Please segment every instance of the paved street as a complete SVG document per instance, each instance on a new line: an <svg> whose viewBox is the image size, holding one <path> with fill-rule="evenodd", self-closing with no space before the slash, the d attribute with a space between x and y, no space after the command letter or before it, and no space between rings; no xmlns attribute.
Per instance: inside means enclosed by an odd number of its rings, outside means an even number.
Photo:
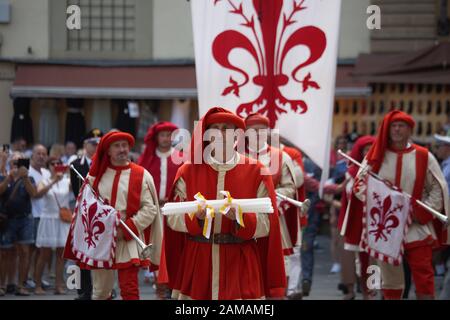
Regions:
<svg viewBox="0 0 450 320"><path fill-rule="evenodd" d="M309 297L303 298L306 300L338 300L342 299L342 293L337 288L340 278L339 274L330 274L329 272L333 262L330 260L329 245L330 242L329 237L322 235L317 238L318 247L315 250L315 260L314 275L311 293ZM0 297L1 300L18 300L22 299L29 300L71 300L76 297L76 293L74 290L70 291L65 295L53 295L53 289L48 289L48 295L40 296L32 295L28 297L19 297L12 295L7 295L4 297ZM145 300L156 299L156 296L154 290L150 284L144 282L143 271L140 274L140 282L141 298ZM439 288L442 281L442 277L436 277L436 288ZM414 289L411 289L410 299L414 299ZM357 293L356 299L362 299L361 294ZM116 289L117 293L120 292Z"/></svg>

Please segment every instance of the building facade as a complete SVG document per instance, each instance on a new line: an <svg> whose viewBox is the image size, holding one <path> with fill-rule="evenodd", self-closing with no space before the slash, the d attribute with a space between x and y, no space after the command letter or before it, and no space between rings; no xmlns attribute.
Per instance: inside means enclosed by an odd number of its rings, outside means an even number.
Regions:
<svg viewBox="0 0 450 320"><path fill-rule="evenodd" d="M190 2L182 0L0 0L0 48L0 143L9 143L18 121L28 114L31 118L33 140L48 144L79 138L78 127L70 126L74 119L83 123L85 128L98 127L105 130L115 127L132 132L141 141L148 126L157 120L172 120L182 127L190 129L198 115L196 96L194 57ZM438 30L442 9L440 0L412 0L408 6L402 0L342 0L342 9L339 57L336 86L336 100L333 136L350 133L354 131L371 133L376 117L364 124L359 122L363 110L369 110L374 101L391 99L378 96L377 84L354 76L355 63L361 54L380 53L419 49L445 36L438 35L445 27ZM381 6L382 31L370 30L366 27L367 7L373 3ZM66 21L70 15L66 9L75 4L81 9L81 30L68 30ZM396 45L403 42L413 46Z"/></svg>

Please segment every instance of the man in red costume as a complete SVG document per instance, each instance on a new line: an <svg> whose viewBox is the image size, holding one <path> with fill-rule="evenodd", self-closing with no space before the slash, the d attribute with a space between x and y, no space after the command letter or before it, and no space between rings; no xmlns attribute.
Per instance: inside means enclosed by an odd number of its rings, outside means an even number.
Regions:
<svg viewBox="0 0 450 320"><path fill-rule="evenodd" d="M176 125L170 122L163 121L155 124L150 127L144 139L146 147L143 153L138 160L138 164L147 169L154 179L155 186L159 201L161 207L167 200L178 169L181 165L174 162L174 156L179 156L178 152L172 147L172 132L178 129ZM157 293L160 298L170 297L170 290L163 284L156 283ZM151 273L147 270L145 274L146 282L150 282ZM158 276L155 271L156 278Z"/></svg>
<svg viewBox="0 0 450 320"><path fill-rule="evenodd" d="M292 244L294 245L293 252L289 257L289 266L290 270L288 272L289 276L288 287L288 298L293 300L302 299L302 294L299 288L299 279L301 272L301 252L302 228L306 227L307 223L307 213L300 212L299 208L285 201L280 204L284 209L284 215ZM296 198L300 201L305 201L306 197L305 182L306 178L303 161L303 157L301 151L294 147L288 146L281 144L281 150L291 158L293 164L296 190Z"/></svg>
<svg viewBox="0 0 450 320"><path fill-rule="evenodd" d="M225 215L216 213L212 223L211 238L207 239L202 234L205 215L205 210L199 209L191 219L190 215L170 216L167 220L170 227L165 230L165 255L161 263L166 263L169 283L173 290L172 297L179 299L246 299L275 298L284 296L286 283L276 202L273 184L270 177L261 163L248 159L234 150L234 139L225 133L245 128L244 120L225 109L216 107L209 110L200 121L194 133L191 145L191 161L184 164L178 171L171 197L175 201L192 201L199 191L206 199L222 199L220 191L226 190L235 198L251 198L270 197L275 210L273 214L243 213L244 226L240 226L236 220L236 212L232 209ZM207 128L213 135L208 144L203 142Z"/></svg>
<svg viewBox="0 0 450 320"><path fill-rule="evenodd" d="M172 140L171 138L172 132L178 129L175 124L168 122L158 122L149 128L144 140L146 147L143 153L138 160L138 164L144 167L152 176L154 180L155 186L158 196L160 205L164 204L167 200L171 188L177 171L181 164L175 164L172 156L177 152L172 147Z"/></svg>
<svg viewBox="0 0 450 320"><path fill-rule="evenodd" d="M98 146L89 172L88 179L94 190L113 207L117 210L128 227L146 243L152 242L153 248L150 259L145 259L140 256L141 249L130 233L120 224L118 228L115 258L113 269L92 269L93 285L93 299L101 300L110 298L114 282L114 269L118 269L118 278L122 299L127 300L139 300L138 274L140 268L150 266L157 267L159 262L162 234L162 228L157 197L152 176L142 167L129 162L129 152L135 142L132 135L122 132L111 132L103 136ZM66 253L72 251L66 246Z"/></svg>
<svg viewBox="0 0 450 320"><path fill-rule="evenodd" d="M296 199L296 185L303 185L303 172L299 170L297 180L294 171L294 165L289 155L274 146L268 144L269 130L270 122L268 118L258 113L252 113L245 118L246 132L246 137L245 152L247 157L256 159L269 169L274 186L276 192L293 199ZM288 277L292 276L288 273L291 269L289 256L293 254L296 244L291 237L290 230L298 229L298 216L296 210L294 219L288 220L294 225L289 228L287 223L288 217L284 215L284 207L279 205L278 209L280 213L280 223L283 249L285 256L285 268ZM297 240L297 234L293 235Z"/></svg>
<svg viewBox="0 0 450 320"><path fill-rule="evenodd" d="M409 142L415 123L414 119L406 113L399 111L392 111L385 116L381 125L375 142L370 149L363 164L367 164L369 169L394 185L438 211L448 214L448 206L447 187L443 175L435 158L427 149ZM412 222L404 239L405 249L404 257L408 262L416 289L416 295L418 299L434 299L434 272L432 264L432 249L444 243L448 243L448 229L443 229L441 223L434 218L432 214L412 201L413 208L412 215ZM350 202L343 225L346 242L346 248L358 250L361 239L363 205L366 200L364 196L364 185L358 182L363 180L366 170L362 170L358 173ZM381 271L383 295L385 299L401 299L404 286L403 268L382 261L378 261Z"/></svg>

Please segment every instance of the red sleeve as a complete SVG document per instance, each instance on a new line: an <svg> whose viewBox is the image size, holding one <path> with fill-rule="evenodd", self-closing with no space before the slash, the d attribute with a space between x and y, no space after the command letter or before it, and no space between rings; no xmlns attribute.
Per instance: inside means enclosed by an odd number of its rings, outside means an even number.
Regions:
<svg viewBox="0 0 450 320"><path fill-rule="evenodd" d="M249 240L253 238L256 230L257 222L257 217L255 213L246 213L244 214L243 215L244 227L241 227L236 221L236 227L234 231L233 232L234 235L240 238L245 240Z"/></svg>
<svg viewBox="0 0 450 320"><path fill-rule="evenodd" d="M125 220L125 224L132 230L135 235L138 235L139 233L137 228L133 222L131 218L129 218ZM133 237L128 231L122 224L120 224L120 228L122 229L124 237L126 241L130 241L134 239Z"/></svg>
<svg viewBox="0 0 450 320"><path fill-rule="evenodd" d="M194 216L192 219L190 217L187 213L185 216L185 223L189 234L193 236L202 235L203 227L203 222Z"/></svg>
<svg viewBox="0 0 450 320"><path fill-rule="evenodd" d="M415 202L417 201L413 201L413 215L418 222L423 225L433 220L433 215L426 210L422 207Z"/></svg>

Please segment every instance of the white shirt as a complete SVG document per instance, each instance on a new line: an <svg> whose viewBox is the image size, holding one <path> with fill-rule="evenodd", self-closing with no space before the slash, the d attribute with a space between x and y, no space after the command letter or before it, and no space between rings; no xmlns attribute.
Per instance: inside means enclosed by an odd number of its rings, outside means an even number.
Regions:
<svg viewBox="0 0 450 320"><path fill-rule="evenodd" d="M37 187L40 182L45 179L50 179L51 175L48 169L42 168L40 172L31 166L30 167L29 172L29 176L33 178L35 182L35 186ZM43 200L42 198L38 198L36 199L31 199L32 207L32 214L34 218L39 218L41 215L42 208L43 204Z"/></svg>
<svg viewBox="0 0 450 320"><path fill-rule="evenodd" d="M70 179L64 177L63 179L54 184L46 194L42 197L43 203L41 214L41 218L59 218L59 206L68 208L69 207L70 185ZM43 180L43 183L46 185L50 184L50 178Z"/></svg>
<svg viewBox="0 0 450 320"><path fill-rule="evenodd" d="M161 163L160 164L160 182L159 195L159 199L163 200L166 196L167 180L167 164L168 159L171 155L173 152L173 148L172 148L168 151L163 153L157 149L156 150L156 154L160 159Z"/></svg>

